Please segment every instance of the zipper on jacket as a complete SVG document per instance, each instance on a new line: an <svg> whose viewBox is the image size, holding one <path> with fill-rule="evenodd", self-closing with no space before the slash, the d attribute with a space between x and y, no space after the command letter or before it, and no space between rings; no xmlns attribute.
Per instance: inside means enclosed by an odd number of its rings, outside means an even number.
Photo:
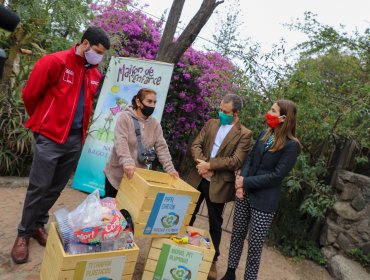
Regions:
<svg viewBox="0 0 370 280"><path fill-rule="evenodd" d="M75 98L73 106L71 113L70 120L69 120L67 128L64 134L62 139L62 143L65 142L66 139L68 135L67 132L69 133L71 126L71 124L73 120L74 114L72 113L75 113L76 105L77 96L79 96L80 95L75 95ZM84 71L83 75L82 82L79 87L78 89L81 95L81 87L82 83L84 83L85 74L87 70L86 71L85 65L83 69L81 69L80 74L81 76L81 72ZM85 87L84 90L83 95L85 91ZM84 102L85 104L85 99ZM82 128L83 130L83 127Z"/></svg>
<svg viewBox="0 0 370 280"><path fill-rule="evenodd" d="M49 107L43 117L40 124L40 129L42 128L44 121L46 117L49 113L52 106L55 100L55 97L53 97L53 98L49 106Z"/></svg>

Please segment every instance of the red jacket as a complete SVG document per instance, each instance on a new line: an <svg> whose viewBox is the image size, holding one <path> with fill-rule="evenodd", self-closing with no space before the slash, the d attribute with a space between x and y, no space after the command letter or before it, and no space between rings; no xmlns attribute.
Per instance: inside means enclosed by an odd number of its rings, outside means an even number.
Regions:
<svg viewBox="0 0 370 280"><path fill-rule="evenodd" d="M30 128L35 132L43 135L60 144L64 144L68 136L77 107L85 69L85 59L75 53L77 44L71 48L71 49L46 55L37 61L25 87L22 92L22 96L26 110L30 117L24 126ZM84 84L84 102L83 133L82 142L84 142L92 110L93 100L97 90L101 76L96 67L90 67L86 69Z"/></svg>

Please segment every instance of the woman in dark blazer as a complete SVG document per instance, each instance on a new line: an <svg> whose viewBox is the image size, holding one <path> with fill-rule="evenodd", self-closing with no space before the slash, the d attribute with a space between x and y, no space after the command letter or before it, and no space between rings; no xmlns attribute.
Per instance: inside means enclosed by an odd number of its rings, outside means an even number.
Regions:
<svg viewBox="0 0 370 280"><path fill-rule="evenodd" d="M300 144L298 140L295 136L297 110L295 105L292 101L286 100L280 100L273 104L269 112L266 113L266 122L269 127L268 129L260 133L252 150L245 161L240 174L236 178L235 186L236 190L235 210L228 262L228 269L225 275L222 279L227 280L235 279L235 271L238 266L245 239L249 229L248 251L248 255L244 278L250 280L257 279L263 245L269 228L279 204L281 189L281 183L291 170L295 163L300 150Z"/></svg>

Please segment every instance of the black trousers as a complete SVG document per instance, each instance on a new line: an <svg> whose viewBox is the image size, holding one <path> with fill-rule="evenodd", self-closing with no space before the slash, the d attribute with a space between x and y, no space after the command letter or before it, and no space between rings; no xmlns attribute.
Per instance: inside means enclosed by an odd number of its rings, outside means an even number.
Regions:
<svg viewBox="0 0 370 280"><path fill-rule="evenodd" d="M106 176L105 178L105 193L104 197L110 197L115 198L118 192L118 190L114 188L107 178Z"/></svg>
<svg viewBox="0 0 370 280"><path fill-rule="evenodd" d="M29 177L29 184L24 203L21 221L18 227L18 236L30 235L33 229L44 226L48 221L49 216L48 212L57 200L68 181L77 164L82 150L81 131L77 133L70 134L64 144L59 144L40 134L35 134L35 140L33 160Z"/></svg>
<svg viewBox="0 0 370 280"><path fill-rule="evenodd" d="M196 218L196 215L199 211L203 199L205 199L208 211L209 225L209 229L210 233L215 249L216 253L215 254L214 261L217 261L217 259L220 254L219 248L221 240L222 232L222 228L223 218L222 216L225 203L215 203L210 200L209 194L210 182L204 179L203 178L198 187L198 189L201 193L192 217L189 224L191 226L193 225Z"/></svg>

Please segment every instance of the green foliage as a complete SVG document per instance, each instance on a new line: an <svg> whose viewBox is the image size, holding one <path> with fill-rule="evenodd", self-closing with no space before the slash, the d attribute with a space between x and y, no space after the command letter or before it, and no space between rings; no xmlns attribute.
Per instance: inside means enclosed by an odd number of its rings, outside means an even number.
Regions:
<svg viewBox="0 0 370 280"><path fill-rule="evenodd" d="M32 132L31 132L23 127L24 115L25 115L19 102L12 98L0 97L0 165L0 174L4 175L9 174L14 175L25 176L29 171L32 160L32 153L31 149L32 139Z"/></svg>
<svg viewBox="0 0 370 280"><path fill-rule="evenodd" d="M67 0L60 1L52 0L36 0L34 1L22 0L10 1L10 8L18 14L22 20L22 27L27 35L21 47L26 47L32 50L36 53L53 52L62 50L70 47L74 43L79 41L81 32L88 24L92 18L92 14L89 8L92 0L83 0L79 1Z"/></svg>
<svg viewBox="0 0 370 280"><path fill-rule="evenodd" d="M214 45L207 49L209 51L216 51L227 57L235 57L236 53L239 48L238 44L240 36L238 29L243 23L240 20L241 15L240 10L235 8L240 6L239 0L234 0L229 3L228 9L226 14L226 18L221 17L217 20L216 29L216 33L212 36L213 38Z"/></svg>
<svg viewBox="0 0 370 280"><path fill-rule="evenodd" d="M336 201L336 197L332 190L330 186L320 183L316 183L318 184L311 186L311 191L300 206L300 210L305 213L308 213L311 217L320 218L325 218L327 210L333 206Z"/></svg>
<svg viewBox="0 0 370 280"><path fill-rule="evenodd" d="M321 265L325 265L326 261L322 254L320 250L314 242L304 242L300 244L296 244L284 243L284 245L280 247L282 252L285 256L293 257L301 259L306 258L304 259L309 259Z"/></svg>
<svg viewBox="0 0 370 280"><path fill-rule="evenodd" d="M327 172L326 164L322 158L318 160L313 164L310 163L307 155L301 154L298 158L296 166L286 181L286 185L289 193L298 192L304 189L310 192L306 195L299 208L302 213L307 213L310 217L317 218L325 218L326 211L333 206L336 200L336 196L331 187L325 184L323 178Z"/></svg>
<svg viewBox="0 0 370 280"><path fill-rule="evenodd" d="M354 248L346 253L349 257L361 264L369 273L370 271L370 253L366 254L360 249L358 248Z"/></svg>
<svg viewBox="0 0 370 280"><path fill-rule="evenodd" d="M288 187L284 187L282 202L271 226L269 233L269 238L280 250L285 256L310 259L321 265L325 265L326 262L319 249L315 241L312 237L312 228L314 223L314 219L306 215L304 215L298 210L302 197L302 193L299 192L289 193Z"/></svg>
<svg viewBox="0 0 370 280"><path fill-rule="evenodd" d="M293 100L299 105L299 120L298 133L306 150L316 159L322 156L322 146L328 144L327 141L334 141L341 139L355 140L362 147L369 147L369 140L368 124L370 120L369 111L370 98L369 94L369 86L367 82L369 78L369 74L363 67L361 62L354 56L343 55L336 51L333 51L320 57L303 59L296 65L296 69L292 74L287 88L285 93L285 97Z"/></svg>

